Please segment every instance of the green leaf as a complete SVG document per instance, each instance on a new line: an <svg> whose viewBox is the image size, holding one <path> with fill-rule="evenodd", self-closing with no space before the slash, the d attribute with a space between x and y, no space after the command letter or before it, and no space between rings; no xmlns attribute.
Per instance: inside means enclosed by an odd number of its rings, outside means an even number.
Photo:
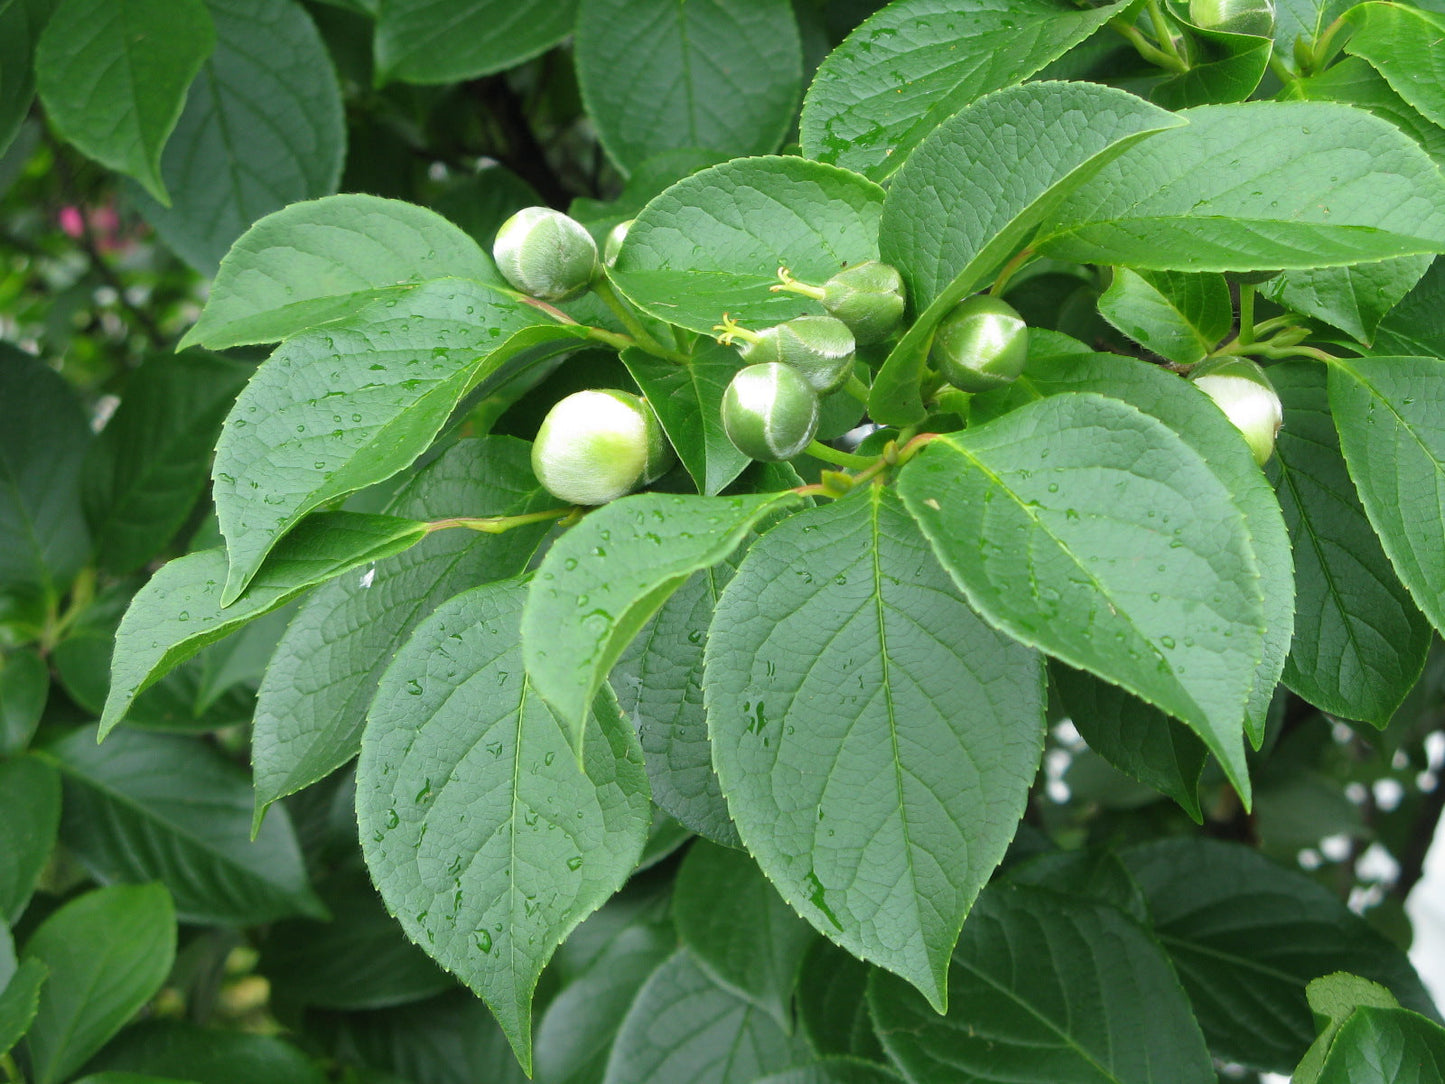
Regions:
<svg viewBox="0 0 1445 1084"><path fill-rule="evenodd" d="M252 758L258 819L272 802L319 780L357 755L367 710L386 665L419 623L441 602L472 586L520 574L550 524L520 526L499 535L461 530L439 531L405 552L376 565L365 576L336 578L307 599L291 622L261 682L253 725ZM528 445L505 436L459 441L412 478L388 506L390 512L410 519L435 520L456 516L496 516L529 513L556 503L531 476Z"/></svg>
<svg viewBox="0 0 1445 1084"><path fill-rule="evenodd" d="M82 476L82 496L101 566L118 575L132 572L157 555L180 529L204 488L212 453L226 411L254 369L250 366L207 354L155 355L131 376L119 407L89 451Z"/></svg>
<svg viewBox="0 0 1445 1084"><path fill-rule="evenodd" d="M1380 354L1445 357L1445 260L1437 259L1413 290L1381 320L1374 338L1374 350Z"/></svg>
<svg viewBox="0 0 1445 1084"><path fill-rule="evenodd" d="M1353 5L1353 0L1276 0L1274 36L1277 57L1292 68L1295 64L1294 53L1296 42L1302 40L1304 45L1312 48L1325 30L1341 15Z"/></svg>
<svg viewBox="0 0 1445 1084"><path fill-rule="evenodd" d="M81 863L101 883L161 881L170 891L178 915L183 921L212 924L253 925L296 914L325 915L325 910L311 891L291 823L284 816L271 819L253 842L249 837L250 789L247 775L208 745L186 737L150 734L124 728L100 747L94 729L86 726L48 747L45 756L61 770L66 788L60 836Z"/></svg>
<svg viewBox="0 0 1445 1084"><path fill-rule="evenodd" d="M1150 920L1143 895L1124 865L1113 851L1085 849L1069 851L1049 851L1006 866L1006 876L1011 883L1045 888L1062 894L1109 905L1146 926Z"/></svg>
<svg viewBox="0 0 1445 1084"><path fill-rule="evenodd" d="M1262 292L1289 309L1320 320L1342 330L1361 343L1369 345L1381 319L1408 294L1431 264L1431 257L1424 254L1349 266L1288 271L1271 280Z"/></svg>
<svg viewBox="0 0 1445 1084"><path fill-rule="evenodd" d="M1125 264L1136 269L1244 271L1346 264L1445 249L1445 179L1419 146L1387 121L1348 106L1323 102L1251 102L1186 109L1177 115L1189 124L1139 143L1108 163L1067 199L1034 241L1040 254L1071 261Z"/></svg>
<svg viewBox="0 0 1445 1084"><path fill-rule="evenodd" d="M639 992L618 1032L603 1080L607 1084L731 1084L782 1069L793 1062L801 1051L765 1012L715 983L684 948L660 966Z"/></svg>
<svg viewBox="0 0 1445 1084"><path fill-rule="evenodd" d="M0 657L0 756L12 756L24 751L35 733L47 702L50 686L49 669L45 661L34 650L20 650Z"/></svg>
<svg viewBox="0 0 1445 1084"><path fill-rule="evenodd" d="M1120 267L1113 270L1113 280L1098 302L1099 313L1119 330L1158 355L1181 364L1196 364L1214 349L1232 329L1233 305L1227 283L1222 275L1141 271Z"/></svg>
<svg viewBox="0 0 1445 1084"><path fill-rule="evenodd" d="M673 912L679 938L703 968L720 984L767 1012L786 1030L791 1030L791 1000L805 953L815 938L813 931L788 907L748 854L701 840L688 849L675 881Z"/></svg>
<svg viewBox="0 0 1445 1084"><path fill-rule="evenodd" d="M0 822L6 826L7 846L0 850L0 919L13 926L22 914L54 849L61 808L59 779L52 767L33 757L0 760Z"/></svg>
<svg viewBox="0 0 1445 1084"><path fill-rule="evenodd" d="M1095 392L1121 399L1162 421L1205 460L1245 515L1264 593L1266 631L1264 655L1256 669L1245 720L1246 733L1257 749L1263 740L1267 716L1294 633L1294 573L1291 542L1274 493L1237 430L1220 411L1206 404L1197 388L1159 369L1119 355L1079 353L1035 334L1036 354L1029 359L1028 374L1008 390L974 398L975 422L1025 403L1038 394L1057 395L1072 392Z"/></svg>
<svg viewBox="0 0 1445 1084"><path fill-rule="evenodd" d="M88 558L89 545L79 492L80 471L92 435L79 403L64 379L35 357L0 342L0 587L37 587L52 597L58 596Z"/></svg>
<svg viewBox="0 0 1445 1084"><path fill-rule="evenodd" d="M137 594L118 629L111 673L111 683L99 725L102 738L123 718L136 696L169 671L207 646L314 586L360 565L400 553L425 537L427 525L393 517L329 511L311 516L285 537L237 604L222 608L221 586L226 570L226 556L220 548L190 554L164 565Z"/></svg>
<svg viewBox="0 0 1445 1084"><path fill-rule="evenodd" d="M1338 1032L1318 1078L1318 1084L1438 1084L1445 1079L1445 1029L1414 1013L1399 1009L1362 1007L1354 1013Z"/></svg>
<svg viewBox="0 0 1445 1084"><path fill-rule="evenodd" d="M984 891L966 925L948 972L950 1009L946 1016L936 1016L916 993L888 975L875 974L868 997L884 1048L911 1080L936 1084L971 1084L1002 1080L1047 1080L1051 1084L1213 1084L1216 1078L1198 1026L1167 958L1143 927L1113 907L1036 888L1001 883Z"/></svg>
<svg viewBox="0 0 1445 1084"><path fill-rule="evenodd" d="M1349 475L1329 409L1323 368L1310 363L1271 366L1270 377L1284 405L1285 425L1280 434L1271 471L1295 551L1297 595L1295 635L1283 673L1285 685L1317 707L1343 718L1363 720L1383 729L1422 670L1431 638L1430 626L1401 583L1369 521Z"/></svg>
<svg viewBox="0 0 1445 1084"><path fill-rule="evenodd" d="M1394 124L1418 142L1436 163L1445 163L1445 128L1428 120L1391 88L1390 84L1364 60L1353 57L1344 57L1319 74L1294 81L1282 92L1282 96L1318 100L1342 102L1360 107Z"/></svg>
<svg viewBox="0 0 1445 1084"><path fill-rule="evenodd" d="M706 647L706 700L714 761L740 836L772 883L795 910L847 951L898 972L941 1008L947 959L970 906L1013 836L1041 753L1043 699L1041 658L991 629L960 599L892 490L869 487L854 497L796 515L764 534L751 548L718 604Z"/></svg>
<svg viewBox="0 0 1445 1084"><path fill-rule="evenodd" d="M1119 853L1146 896L1156 935L1174 963L1213 1054L1267 1071L1289 1073L1311 1043L1315 1031L1304 995L1308 980L1339 969L1353 971L1389 985L1407 1005L1431 1012L1430 1001L1403 952L1349 910L1340 900L1297 870L1285 868L1249 848L1200 838L1182 838L1134 846Z"/></svg>
<svg viewBox="0 0 1445 1084"><path fill-rule="evenodd" d="M735 373L744 366L737 349L707 342L684 363L670 362L634 349L623 351L622 359L656 414L669 439L700 493L715 495L732 482L751 460L731 443L723 428L720 413L723 394Z"/></svg>
<svg viewBox="0 0 1445 1084"><path fill-rule="evenodd" d="M798 1022L811 1047L821 1055L854 1057L881 1062L886 1057L874 1031L865 996L871 967L825 939L814 940L801 970L796 998Z"/></svg>
<svg viewBox="0 0 1445 1084"><path fill-rule="evenodd" d="M143 215L169 247L203 274L212 275L231 244L260 218L293 202L331 194L339 183L346 145L341 93L330 57L306 10L292 0L205 0L217 33L216 48L199 72L161 159L160 175L172 202L166 208L136 187L131 192Z"/></svg>
<svg viewBox="0 0 1445 1084"><path fill-rule="evenodd" d="M294 337L276 350L237 399L219 440L213 470L214 496L230 563L221 604L228 606L238 598L276 540L312 509L400 472L426 450L464 396L536 340L517 333L548 322L539 310L478 282L450 279L426 283L401 297L372 302L353 317ZM552 324L538 335L571 344L582 332L576 325Z"/></svg>
<svg viewBox="0 0 1445 1084"><path fill-rule="evenodd" d="M262 945L258 969L271 982L277 998L284 997L287 1004L350 1011L382 1008L416 1001L455 987L455 979L440 970L428 956L406 938L361 869L347 869L332 873L319 889L320 900L330 915L329 920L297 919L273 925Z"/></svg>
<svg viewBox="0 0 1445 1084"><path fill-rule="evenodd" d="M844 267L878 257L878 225L883 203L882 188L849 171L793 157L769 157L729 162L695 173L660 194L637 216L610 276L624 294L655 317L706 334L727 314L754 330L822 309L817 302L788 292L770 293L779 266L787 266L798 279L821 284Z"/></svg>
<svg viewBox="0 0 1445 1084"><path fill-rule="evenodd" d="M433 211L401 201L360 194L345 194L294 204L264 216L239 237L222 260L201 318L182 340L180 346L203 345L212 349L283 340L302 330L350 316L363 305L378 298L399 296L412 286L431 279L457 277L503 286L492 262L471 237Z"/></svg>
<svg viewBox="0 0 1445 1084"><path fill-rule="evenodd" d="M37 959L49 970L49 979L41 989L38 1010L25 1039L34 1084L54 1084L70 1076L158 991L170 971L176 947L176 919L170 896L161 885L103 887L74 899L49 916L24 945L22 959Z"/></svg>
<svg viewBox="0 0 1445 1084"><path fill-rule="evenodd" d="M451 83L508 69L547 50L573 31L576 0L380 0L376 12L376 78L378 85L394 80L423 84Z"/></svg>
<svg viewBox="0 0 1445 1084"><path fill-rule="evenodd" d="M1057 0L1031 4L1016 0L973 0L963 5L942 0L904 0L891 4L858 27L821 65L807 93L801 123L801 141L806 155L882 179L895 172L933 131L965 106L989 92L1023 81L1092 34L1129 5L1120 1L1084 11Z"/></svg>
<svg viewBox="0 0 1445 1084"><path fill-rule="evenodd" d="M802 52L796 20L788 0L700 0L682 5L671 0L583 0L579 7L576 30L576 67L582 95L602 145L625 174L662 151L698 148L728 158L769 153L777 149L792 124L802 88ZM636 62L618 62L623 57L636 57Z"/></svg>
<svg viewBox="0 0 1445 1084"><path fill-rule="evenodd" d="M1258 87L1273 54L1273 42L1267 37L1205 29L1186 23L1195 54L1187 71L1170 75L1154 86L1149 95L1151 100L1169 109L1242 101L1250 97Z"/></svg>
<svg viewBox="0 0 1445 1084"><path fill-rule="evenodd" d="M694 573L661 607L654 618L632 642L613 675L630 659L636 688L629 708L643 749L654 803L692 830L727 847L740 844L712 764L703 699L703 671L706 634L718 598L735 567L735 557Z"/></svg>
<svg viewBox="0 0 1445 1084"><path fill-rule="evenodd" d="M560 951L555 964L560 973L579 943L590 944L595 929L600 943L580 967L567 967L562 975L566 984L548 1006L538 1025L536 1035L535 1078L548 1084L601 1084L615 1036L639 989L656 968L677 949L677 939L671 925L645 910L637 914L628 909L622 921L610 922L613 914L626 909L623 899L608 904L574 932Z"/></svg>
<svg viewBox="0 0 1445 1084"><path fill-rule="evenodd" d="M83 1078L74 1082L74 1084L192 1084L192 1082L177 1080L173 1077L160 1077L149 1074L122 1072L104 1072L87 1075Z"/></svg>
<svg viewBox="0 0 1445 1084"><path fill-rule="evenodd" d="M1445 30L1445 15L1402 4L1373 2L1360 4L1350 10L1348 20L1351 31L1344 46L1346 52L1369 61L1401 97L1428 119L1437 124L1445 124L1445 54L1438 47Z"/></svg>
<svg viewBox="0 0 1445 1084"><path fill-rule="evenodd" d="M61 0L35 47L37 89L53 129L83 153L111 169L134 177L161 203L169 202L160 171L162 150L180 116L190 84L216 45L215 29L203 0Z"/></svg>
<svg viewBox="0 0 1445 1084"><path fill-rule="evenodd" d="M1445 543L1440 530L1445 489L1445 360L1434 358L1371 358L1344 359L1331 367L1328 381L1330 406L1340 438L1340 446L1362 504L1401 582L1437 629L1445 628Z"/></svg>
<svg viewBox="0 0 1445 1084"><path fill-rule="evenodd" d="M1159 709L1086 672L1075 670L1054 660L1049 669L1066 711L1088 746L1115 767L1176 801L1197 824L1203 823L1197 788L1208 754L1206 746L1191 731Z"/></svg>
<svg viewBox="0 0 1445 1084"><path fill-rule="evenodd" d="M25 1034L38 1011L40 991L48 976L48 968L38 959L27 959L10 975L7 983L0 987L0 1056L7 1054Z"/></svg>
<svg viewBox="0 0 1445 1084"><path fill-rule="evenodd" d="M531 1003L538 976L554 949L578 923L616 891L634 867L645 842L651 815L641 751L608 691L597 700L585 723L589 738L581 759L568 746L574 726L543 703L523 669L518 631L526 588L514 580L478 587L442 604L414 633L385 673L368 717L358 769L357 813L364 854L383 897L408 934L482 996L501 1024L524 1071L532 1070Z"/></svg>
<svg viewBox="0 0 1445 1084"><path fill-rule="evenodd" d="M7 3L0 3L0 156L11 147L28 115L36 91L32 58L34 48L58 0L12 0Z"/></svg>
<svg viewBox="0 0 1445 1084"><path fill-rule="evenodd" d="M935 131L910 158L889 189L881 227L882 258L898 267L905 279L911 308L919 315L878 374L868 403L873 420L887 424L916 424L925 416L918 389L933 329L953 306L977 289L1023 246L1050 209L1101 165L1144 136L1180 123L1179 119L1123 91L1091 84L1036 83L1000 90L963 109Z"/></svg>
<svg viewBox="0 0 1445 1084"><path fill-rule="evenodd" d="M831 1057L754 1080L753 1084L901 1084L901 1078L890 1069L873 1062L850 1058Z"/></svg>
<svg viewBox="0 0 1445 1084"><path fill-rule="evenodd" d="M1118 400L1080 393L1040 400L983 426L936 440L900 473L899 492L957 583L993 625L1075 667L1088 670L1174 715L1195 730L1216 755L1247 806L1250 790L1242 732L1248 697L1265 648L1265 616L1259 566L1245 518L1231 493L1199 452L1161 422Z"/></svg>
<svg viewBox="0 0 1445 1084"><path fill-rule="evenodd" d="M116 1072L135 1072L209 1084L325 1084L327 1076L314 1062L295 1047L274 1036L249 1034L212 1027L204 1028L177 1020L148 1020L128 1028L88 1067Z"/></svg>
<svg viewBox="0 0 1445 1084"><path fill-rule="evenodd" d="M643 493L623 498L596 510L552 544L532 581L522 621L522 648L528 674L537 691L560 714L575 747L581 748L581 720L618 657L658 608L693 573L726 559L764 518L801 501L796 494L786 491L756 495L711 497Z"/></svg>

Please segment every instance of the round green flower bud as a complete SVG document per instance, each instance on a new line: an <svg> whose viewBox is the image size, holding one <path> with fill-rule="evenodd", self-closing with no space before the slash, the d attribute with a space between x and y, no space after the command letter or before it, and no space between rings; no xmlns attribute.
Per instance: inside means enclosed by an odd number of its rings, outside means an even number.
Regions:
<svg viewBox="0 0 1445 1084"><path fill-rule="evenodd" d="M739 347L742 358L751 365L772 362L781 362L797 370L821 396L842 389L851 373L856 347L854 337L845 323L835 317L820 315L804 315L756 333Z"/></svg>
<svg viewBox="0 0 1445 1084"><path fill-rule="evenodd" d="M943 318L935 332L929 359L951 386L967 392L982 392L1011 383L1022 372L1027 358L1028 326L1016 310L1004 301L989 295L976 295L962 301Z"/></svg>
<svg viewBox="0 0 1445 1084"><path fill-rule="evenodd" d="M559 499L572 504L599 505L614 500L659 477L669 467L673 453L650 406L642 398L624 391L603 389L575 392L556 403L545 418L535 438L531 458L533 472L545 488Z"/></svg>
<svg viewBox="0 0 1445 1084"><path fill-rule="evenodd" d="M859 345L876 344L889 338L901 324L905 306L905 293L903 280L896 267L874 260L858 264L835 275L824 284L822 303L829 312L847 325Z"/></svg>
<svg viewBox="0 0 1445 1084"><path fill-rule="evenodd" d="M1189 14L1191 22L1204 29L1267 37L1272 34L1275 21L1275 6L1272 0L1189 0Z"/></svg>
<svg viewBox="0 0 1445 1084"><path fill-rule="evenodd" d="M493 255L501 274L516 290L545 301L565 301L585 291L598 270L598 255L595 241L582 225L561 212L545 207L528 207L518 212L501 225L494 242Z"/></svg>
<svg viewBox="0 0 1445 1084"><path fill-rule="evenodd" d="M782 363L771 362L745 367L737 373L724 393L721 412L725 432L733 445L752 459L764 461L783 461L798 455L812 440L818 427L820 403L818 395L798 371Z"/></svg>
<svg viewBox="0 0 1445 1084"><path fill-rule="evenodd" d="M614 267L621 248L635 219L629 219L614 226L606 236L603 248L603 264L609 268Z"/></svg>
<svg viewBox="0 0 1445 1084"><path fill-rule="evenodd" d="M1250 359L1239 357L1222 357L1198 366L1190 375L1190 380L1209 396L1243 435L1257 463L1262 467L1272 456L1277 434L1283 423L1282 404L1263 370Z"/></svg>

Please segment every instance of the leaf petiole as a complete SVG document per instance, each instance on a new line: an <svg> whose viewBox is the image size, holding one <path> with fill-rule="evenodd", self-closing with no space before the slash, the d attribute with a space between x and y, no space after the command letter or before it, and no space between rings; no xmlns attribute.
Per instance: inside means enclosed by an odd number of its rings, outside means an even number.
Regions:
<svg viewBox="0 0 1445 1084"><path fill-rule="evenodd" d="M627 344L664 359L685 363L689 360L687 356L665 347L655 339L641 322L628 303L621 298L605 275L599 275L592 284L592 290L618 318L635 341Z"/></svg>
<svg viewBox="0 0 1445 1084"><path fill-rule="evenodd" d="M429 522L426 526L427 533L454 528L463 528L484 533L499 534L524 525L555 520L564 520L569 517L580 516L581 510L577 505L530 513L509 516L489 517L453 517Z"/></svg>

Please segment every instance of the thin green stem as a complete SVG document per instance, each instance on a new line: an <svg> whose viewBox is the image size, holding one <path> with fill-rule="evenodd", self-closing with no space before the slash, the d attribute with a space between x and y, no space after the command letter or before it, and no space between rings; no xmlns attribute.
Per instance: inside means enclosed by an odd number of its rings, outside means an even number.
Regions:
<svg viewBox="0 0 1445 1084"><path fill-rule="evenodd" d="M1034 254L1033 248L1025 248L1015 255L1003 266L988 293L994 296L1001 296L1008 283L1016 272L1023 267Z"/></svg>
<svg viewBox="0 0 1445 1084"><path fill-rule="evenodd" d="M855 373L850 375L848 381L842 389L847 393L865 406L869 401L870 390Z"/></svg>
<svg viewBox="0 0 1445 1084"><path fill-rule="evenodd" d="M1322 70L1331 58L1333 52L1334 40L1340 31L1346 24L1345 16L1341 15L1325 29L1315 41L1310 57L1310 63L1309 70L1300 74L1306 75Z"/></svg>
<svg viewBox="0 0 1445 1084"><path fill-rule="evenodd" d="M877 457L860 456L838 450L814 439L805 449L806 453L817 459L845 468L864 468L871 467L875 462Z"/></svg>
<svg viewBox="0 0 1445 1084"><path fill-rule="evenodd" d="M1117 17L1110 20L1108 25L1132 44L1138 53L1145 59L1159 67L1178 72L1182 72L1188 69L1180 60L1155 46L1134 26L1125 19Z"/></svg>
<svg viewBox="0 0 1445 1084"><path fill-rule="evenodd" d="M681 362L689 360L684 356L665 347L656 340L641 322L629 304L619 296L605 275L599 275L592 285L593 291L618 318L634 339L636 348L666 359Z"/></svg>
<svg viewBox="0 0 1445 1084"><path fill-rule="evenodd" d="M1239 329L1237 341L1240 345L1246 346L1255 341L1254 309L1255 295L1255 288L1251 285L1246 284L1240 286L1239 315Z"/></svg>
<svg viewBox="0 0 1445 1084"><path fill-rule="evenodd" d="M1146 0L1146 5L1154 31L1163 50L1174 59L1177 65L1176 70L1185 71L1189 70L1189 63L1178 51L1173 32L1158 0Z"/></svg>
<svg viewBox="0 0 1445 1084"><path fill-rule="evenodd" d="M24 1084L25 1079L10 1053L0 1056L0 1070L4 1071L6 1080L12 1084Z"/></svg>
<svg viewBox="0 0 1445 1084"><path fill-rule="evenodd" d="M576 512L577 508L570 506L531 513L510 516L490 517L453 517L430 522L426 525L428 533L451 528L463 528L484 533L499 534L524 525L561 519Z"/></svg>
<svg viewBox="0 0 1445 1084"><path fill-rule="evenodd" d="M1288 67L1277 53L1272 52L1268 64L1269 68L1286 88L1296 82L1299 77Z"/></svg>
<svg viewBox="0 0 1445 1084"><path fill-rule="evenodd" d="M788 291L820 301L826 297L826 290L821 287L800 281L794 278L788 268L780 267L777 273L781 282L770 287L771 292Z"/></svg>

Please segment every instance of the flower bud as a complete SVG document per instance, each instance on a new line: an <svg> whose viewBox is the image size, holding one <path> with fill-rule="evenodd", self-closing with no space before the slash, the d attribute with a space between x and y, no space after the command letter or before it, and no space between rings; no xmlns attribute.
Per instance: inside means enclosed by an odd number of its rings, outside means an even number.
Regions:
<svg viewBox="0 0 1445 1084"><path fill-rule="evenodd" d="M777 461L790 459L802 452L813 438L818 426L820 405L818 394L797 370L777 361L745 367L735 375L722 397L721 415L725 431L733 445L754 460Z"/></svg>
<svg viewBox="0 0 1445 1084"><path fill-rule="evenodd" d="M561 500L574 504L597 505L616 499L661 476L672 462L672 451L651 408L642 398L624 391L603 389L575 392L556 403L544 419L533 444L531 460L534 474L546 489Z"/></svg>
<svg viewBox="0 0 1445 1084"><path fill-rule="evenodd" d="M1275 22L1275 6L1272 0L1189 0L1189 20L1203 29L1267 37L1271 36Z"/></svg>
<svg viewBox="0 0 1445 1084"><path fill-rule="evenodd" d="M781 362L797 370L821 396L842 389L851 373L856 348L853 335L842 321L830 316L815 315L798 317L762 331L748 339L743 333L736 336L746 340L739 349L744 360L750 365L771 362Z"/></svg>
<svg viewBox="0 0 1445 1084"><path fill-rule="evenodd" d="M528 207L518 212L501 225L494 242L493 255L497 266L508 283L521 292L545 301L565 301L584 292L599 269L596 242L582 225L563 213L544 207Z"/></svg>
<svg viewBox="0 0 1445 1084"><path fill-rule="evenodd" d="M1243 357L1222 357L1199 365L1190 375L1190 380L1209 396L1243 435L1257 463L1262 467L1272 457L1277 434L1283 422L1281 402L1264 372L1255 362Z"/></svg>
<svg viewBox="0 0 1445 1084"><path fill-rule="evenodd" d="M822 303L829 312L847 325L859 345L876 344L889 338L898 328L902 320L905 306L905 296L903 280L896 267L871 259L836 274L824 284Z"/></svg>
<svg viewBox="0 0 1445 1084"><path fill-rule="evenodd" d="M929 356L931 362L951 385L965 392L982 392L1011 383L1022 372L1027 358L1028 326L1016 310L1004 301L989 295L976 295L962 301L943 318L935 332Z"/></svg>

